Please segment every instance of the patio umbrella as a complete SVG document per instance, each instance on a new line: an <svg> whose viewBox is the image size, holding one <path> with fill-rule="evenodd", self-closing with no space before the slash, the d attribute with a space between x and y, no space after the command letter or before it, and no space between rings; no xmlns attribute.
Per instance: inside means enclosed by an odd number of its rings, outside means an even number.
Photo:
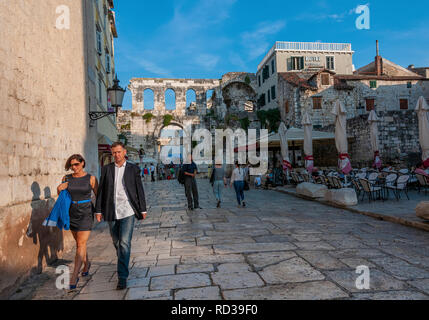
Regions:
<svg viewBox="0 0 429 320"><path fill-rule="evenodd" d="M332 114L336 115L335 128L335 140L337 149L339 153L339 167L344 174L349 174L352 170L351 164L350 162L350 158L348 154L348 145L346 129L347 120L346 113L346 109L342 102L337 99L334 104L334 109L333 107Z"/></svg>
<svg viewBox="0 0 429 320"><path fill-rule="evenodd" d="M420 142L422 150L422 160L424 161L425 167L429 167L429 121L428 116L429 112L429 108L424 97L421 96L418 100L416 111L418 113L419 125L419 130Z"/></svg>
<svg viewBox="0 0 429 320"><path fill-rule="evenodd" d="M378 126L379 119L377 116L376 111L372 110L369 116L368 120L370 124L370 139L372 150L374 153L374 162L373 167L380 169L382 165L382 163L379 152L379 142L378 133L379 135Z"/></svg>
<svg viewBox="0 0 429 320"><path fill-rule="evenodd" d="M306 112L303 117L302 123L304 130L304 144L305 162L305 166L308 173L311 174L313 170L314 165L313 150L312 131L313 127L309 114Z"/></svg>
<svg viewBox="0 0 429 320"><path fill-rule="evenodd" d="M281 151L283 162L283 169L286 170L291 170L292 168L291 162L290 162L288 146L287 132L287 128L283 121L281 123L278 130L279 134L281 147Z"/></svg>

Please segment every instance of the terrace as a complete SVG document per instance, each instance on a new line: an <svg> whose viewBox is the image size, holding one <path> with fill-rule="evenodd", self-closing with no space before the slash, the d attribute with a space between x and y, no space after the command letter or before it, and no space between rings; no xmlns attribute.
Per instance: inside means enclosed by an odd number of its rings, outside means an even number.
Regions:
<svg viewBox="0 0 429 320"><path fill-rule="evenodd" d="M351 43L332 43L310 42L289 42L277 41L267 54L262 61L258 66L258 71L262 68L275 51L290 51L313 52L334 52L353 53Z"/></svg>

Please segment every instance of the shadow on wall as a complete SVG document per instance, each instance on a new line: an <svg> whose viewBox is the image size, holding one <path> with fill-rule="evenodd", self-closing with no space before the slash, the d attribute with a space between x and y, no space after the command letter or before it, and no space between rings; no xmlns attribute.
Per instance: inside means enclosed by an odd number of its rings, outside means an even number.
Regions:
<svg viewBox="0 0 429 320"><path fill-rule="evenodd" d="M39 245L39 251L37 257L37 265L32 268L30 274L41 273L43 269L43 260L45 259L46 264L48 265L58 259L58 253L64 250L64 245L63 232L55 227L46 227L42 225L43 221L48 217L54 205L55 201L51 196L51 192L49 187L44 188L44 200L40 200L41 192L40 185L36 182L32 182L31 189L33 195L31 204L32 210L30 221L27 230L27 236L32 239L34 245Z"/></svg>

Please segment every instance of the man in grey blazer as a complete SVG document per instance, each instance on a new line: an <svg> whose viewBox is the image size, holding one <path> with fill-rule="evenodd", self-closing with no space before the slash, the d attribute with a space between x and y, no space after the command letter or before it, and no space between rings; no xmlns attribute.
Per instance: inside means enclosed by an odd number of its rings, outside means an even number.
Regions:
<svg viewBox="0 0 429 320"><path fill-rule="evenodd" d="M118 271L118 282L117 289L120 290L126 289L129 272L129 265L131 250L131 242L133 233L135 218L139 220L145 220L147 213L146 204L144 191L141 179L141 172L138 166L126 161L125 157L127 153L125 146L120 142L116 142L111 147L112 152L115 162L111 164L104 166L101 171L100 182L97 196L96 207L96 216L98 223L103 219L108 222L113 242L117 252L118 260L117 273Z"/></svg>

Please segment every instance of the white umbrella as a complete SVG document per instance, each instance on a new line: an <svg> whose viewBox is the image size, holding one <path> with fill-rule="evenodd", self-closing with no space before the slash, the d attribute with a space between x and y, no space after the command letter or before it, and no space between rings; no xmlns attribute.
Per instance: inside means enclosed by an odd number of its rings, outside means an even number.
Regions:
<svg viewBox="0 0 429 320"><path fill-rule="evenodd" d="M382 165L382 164L379 153L379 141L378 134L379 136L378 125L379 119L376 113L373 109L370 113L368 120L370 124L370 139L372 150L374 153L374 167L378 169L380 169Z"/></svg>
<svg viewBox="0 0 429 320"><path fill-rule="evenodd" d="M311 174L313 170L314 165L313 150L312 131L313 127L309 114L306 112L303 117L302 123L304 130L304 144L305 162L305 166L307 170L308 173Z"/></svg>
<svg viewBox="0 0 429 320"><path fill-rule="evenodd" d="M419 125L419 130L420 142L422 150L422 155L423 161L429 162L429 118L428 120L429 109L428 105L424 97L421 96L418 100L416 111L418 113Z"/></svg>
<svg viewBox="0 0 429 320"><path fill-rule="evenodd" d="M286 169L291 169L292 167L290 162L288 146L287 131L288 131L286 126L283 121L281 123L278 130L280 139L282 157L283 159L283 167L286 171Z"/></svg>
<svg viewBox="0 0 429 320"><path fill-rule="evenodd" d="M332 114L336 115L335 128L335 140L337 149L340 155L339 167L343 173L348 174L352 169L350 161L350 158L348 154L348 145L346 128L347 122L346 112L347 112L345 107L341 101L337 99L332 110Z"/></svg>

